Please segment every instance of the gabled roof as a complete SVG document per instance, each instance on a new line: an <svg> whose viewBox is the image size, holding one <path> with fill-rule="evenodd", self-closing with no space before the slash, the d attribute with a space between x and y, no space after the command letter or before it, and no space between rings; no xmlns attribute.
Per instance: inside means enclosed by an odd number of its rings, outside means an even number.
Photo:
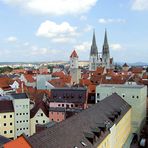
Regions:
<svg viewBox="0 0 148 148"><path fill-rule="evenodd" d="M6 148L32 148L32 147L27 138L23 133L21 136L20 136L16 139L5 144L4 145L3 147Z"/></svg>
<svg viewBox="0 0 148 148"><path fill-rule="evenodd" d="M28 82L32 83L35 82L35 79L34 79L32 74L24 74L24 76Z"/></svg>
<svg viewBox="0 0 148 148"><path fill-rule="evenodd" d="M0 77L0 88L10 87L10 85L15 81L10 78L6 77L2 77L1 79Z"/></svg>
<svg viewBox="0 0 148 148"><path fill-rule="evenodd" d="M33 118L35 116L39 109L41 109L48 118L49 116L49 111L48 107L44 101L43 103L42 99L40 102L36 103L34 107L31 109L30 114L30 118Z"/></svg>
<svg viewBox="0 0 148 148"><path fill-rule="evenodd" d="M77 53L74 49L70 57L71 58L75 57L78 58L78 57Z"/></svg>
<svg viewBox="0 0 148 148"><path fill-rule="evenodd" d="M0 100L0 113L13 112L14 112L14 108L13 105L12 100Z"/></svg>
<svg viewBox="0 0 148 148"><path fill-rule="evenodd" d="M137 73L142 73L143 69L142 67L132 67L132 71L131 69L132 73L139 74Z"/></svg>
<svg viewBox="0 0 148 148"><path fill-rule="evenodd" d="M51 89L51 97L50 101L53 102L60 102L75 103L86 103L86 98L87 100L86 94L87 96L87 92L86 88L78 87L80 88L73 87L75 88L68 88L64 87L66 88L55 88Z"/></svg>
<svg viewBox="0 0 148 148"><path fill-rule="evenodd" d="M33 136L29 137L29 140L33 147L37 148L41 147L62 148L72 148L76 147L80 148L84 148L84 146L82 142L87 145L88 148L96 148L106 137L109 133L109 130L107 129L103 132L101 132L101 136L97 137L98 136L95 136L96 140L93 145L87 138L87 136L94 136L93 130L94 131L98 130L98 131L102 130L98 127L104 127L106 128L108 124L110 128L114 125L112 124L118 124L118 123L129 110L130 110L131 106L127 103L118 95L114 93L114 94L110 96L91 107L71 117L66 120L54 125L54 126L39 133L33 135ZM118 117L113 121L110 119L108 115L113 113L115 112L119 112Z"/></svg>
<svg viewBox="0 0 148 148"><path fill-rule="evenodd" d="M0 136L0 148L1 146L2 145L11 141L10 139L5 137L1 135Z"/></svg>
<svg viewBox="0 0 148 148"><path fill-rule="evenodd" d="M121 67L130 67L126 64L128 63L123 63L125 64Z"/></svg>

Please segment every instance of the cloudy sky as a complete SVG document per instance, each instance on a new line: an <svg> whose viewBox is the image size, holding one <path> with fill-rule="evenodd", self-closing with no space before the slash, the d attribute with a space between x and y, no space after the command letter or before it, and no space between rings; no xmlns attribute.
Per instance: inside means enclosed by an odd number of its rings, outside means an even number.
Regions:
<svg viewBox="0 0 148 148"><path fill-rule="evenodd" d="M77 50L79 56L79 60L88 60L89 58L90 46L92 39L93 28L95 30L98 49L101 53L104 36L104 31L107 27L108 38L111 56L114 57L114 62L148 62L148 0L0 0L0 62L15 61L46 61L65 60L69 60L69 56L74 48Z"/></svg>

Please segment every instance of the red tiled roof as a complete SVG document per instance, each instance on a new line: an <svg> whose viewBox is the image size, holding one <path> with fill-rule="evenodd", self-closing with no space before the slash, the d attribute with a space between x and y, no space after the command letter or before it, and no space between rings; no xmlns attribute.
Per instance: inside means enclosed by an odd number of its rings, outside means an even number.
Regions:
<svg viewBox="0 0 148 148"><path fill-rule="evenodd" d="M133 67L131 71L133 71L131 72L136 74L137 73L142 73L143 69L142 67Z"/></svg>
<svg viewBox="0 0 148 148"><path fill-rule="evenodd" d="M6 77L3 78L0 78L0 88L6 87L10 87L10 85L15 81L10 78Z"/></svg>
<svg viewBox="0 0 148 148"><path fill-rule="evenodd" d="M28 82L32 83L35 82L35 79L34 79L32 74L25 74L24 76Z"/></svg>
<svg viewBox="0 0 148 148"><path fill-rule="evenodd" d="M26 137L23 135L22 135L16 139L5 144L4 145L3 147L6 148L31 148L31 146L28 141Z"/></svg>
<svg viewBox="0 0 148 148"><path fill-rule="evenodd" d="M63 79L53 79L49 81L47 81L55 87L65 87L66 85L66 84Z"/></svg>
<svg viewBox="0 0 148 148"><path fill-rule="evenodd" d="M63 71L59 71L61 72L56 72L52 73L53 78L54 77L58 77L63 78L65 74L64 73Z"/></svg>
<svg viewBox="0 0 148 148"><path fill-rule="evenodd" d="M70 58L75 57L79 58L78 57L78 56L75 50L74 49L70 57Z"/></svg>

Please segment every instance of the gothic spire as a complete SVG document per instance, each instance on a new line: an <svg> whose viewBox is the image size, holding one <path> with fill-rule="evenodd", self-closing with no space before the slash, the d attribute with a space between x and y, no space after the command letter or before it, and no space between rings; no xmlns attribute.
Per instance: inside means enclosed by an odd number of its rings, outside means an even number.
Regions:
<svg viewBox="0 0 148 148"><path fill-rule="evenodd" d="M90 55L98 55L98 51L96 43L95 33L95 29L93 32L93 36L91 48Z"/></svg>
<svg viewBox="0 0 148 148"><path fill-rule="evenodd" d="M105 28L105 34L104 39L103 50L102 54L110 53L109 52L109 48L107 36L107 30Z"/></svg>

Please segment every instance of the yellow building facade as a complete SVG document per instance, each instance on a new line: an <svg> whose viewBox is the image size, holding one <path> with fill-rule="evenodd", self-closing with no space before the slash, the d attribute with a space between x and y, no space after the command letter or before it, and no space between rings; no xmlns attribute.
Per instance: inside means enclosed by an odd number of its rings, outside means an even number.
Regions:
<svg viewBox="0 0 148 148"><path fill-rule="evenodd" d="M14 137L14 127L15 129L14 124L14 112L7 112L5 113L0 113L0 135L4 136L5 137L13 139Z"/></svg>
<svg viewBox="0 0 148 148"><path fill-rule="evenodd" d="M128 138L131 133L132 128L131 125L131 108L122 118L116 125L116 123L110 128L110 132L108 136L98 145L98 148L122 148L123 146L126 142Z"/></svg>

